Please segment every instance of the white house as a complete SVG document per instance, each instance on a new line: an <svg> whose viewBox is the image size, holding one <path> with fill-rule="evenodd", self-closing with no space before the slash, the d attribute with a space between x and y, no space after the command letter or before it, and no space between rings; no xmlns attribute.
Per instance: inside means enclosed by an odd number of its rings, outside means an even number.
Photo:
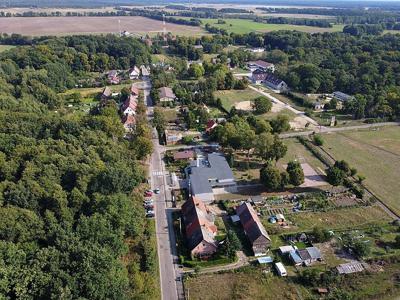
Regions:
<svg viewBox="0 0 400 300"><path fill-rule="evenodd" d="M121 108L122 113L125 115L134 115L136 114L137 102L137 98L132 95L131 94L123 104Z"/></svg>
<svg viewBox="0 0 400 300"><path fill-rule="evenodd" d="M129 77L132 81L133 80L139 79L140 75L140 69L136 66L135 66L129 70Z"/></svg>

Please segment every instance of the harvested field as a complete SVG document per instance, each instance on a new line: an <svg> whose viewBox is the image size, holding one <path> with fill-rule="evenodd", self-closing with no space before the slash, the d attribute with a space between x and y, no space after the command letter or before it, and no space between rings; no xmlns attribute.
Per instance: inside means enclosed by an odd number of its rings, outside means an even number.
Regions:
<svg viewBox="0 0 400 300"><path fill-rule="evenodd" d="M109 33L116 33L119 31L118 26L118 20L122 21L120 27L122 31L141 34L162 32L162 21L154 20L148 18L136 17L31 17L33 18L25 17L0 18L0 30L4 33L16 33L29 36L52 35L94 34ZM185 35L198 35L203 33L202 29L198 27L181 25L168 23L166 27L168 32Z"/></svg>

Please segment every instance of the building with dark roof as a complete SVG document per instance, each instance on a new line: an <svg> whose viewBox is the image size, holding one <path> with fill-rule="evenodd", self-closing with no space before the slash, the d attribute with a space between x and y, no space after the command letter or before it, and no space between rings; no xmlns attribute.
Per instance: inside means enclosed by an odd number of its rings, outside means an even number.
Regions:
<svg viewBox="0 0 400 300"><path fill-rule="evenodd" d="M219 153L210 153L202 159L198 156L197 160L191 162L188 168L186 168L186 172L189 182L190 191L193 196L199 197L204 201L209 203L214 200L214 193L213 189L221 188L227 191L234 191L236 188L236 182L232 171L223 155Z"/></svg>
<svg viewBox="0 0 400 300"><path fill-rule="evenodd" d="M301 264L307 265L311 264L314 262L322 260L322 258L321 253L319 249L315 247L306 247L308 248L298 250L298 249L289 252L289 257L295 265L303 265Z"/></svg>
<svg viewBox="0 0 400 300"><path fill-rule="evenodd" d="M239 217L244 230L246 234L252 245L252 249L255 256L259 256L265 254L266 250L271 244L271 240L269 236L253 208L248 202L242 204L236 208L236 213Z"/></svg>
<svg viewBox="0 0 400 300"><path fill-rule="evenodd" d="M258 60L256 61L249 61L247 64L248 69L251 71L260 70L265 72L269 72L273 73L275 70L275 65L271 63L262 60Z"/></svg>
<svg viewBox="0 0 400 300"><path fill-rule="evenodd" d="M338 100L342 102L350 101L351 100L355 98L352 96L339 91L336 91L333 93L333 97Z"/></svg>
<svg viewBox="0 0 400 300"><path fill-rule="evenodd" d="M288 87L286 83L273 74L268 72L264 72L260 70L257 70L252 73L252 79L253 83L258 84L264 84L271 88L275 90L284 91L288 89Z"/></svg>
<svg viewBox="0 0 400 300"><path fill-rule="evenodd" d="M217 228L214 224L213 216L208 210L206 206L200 198L192 197L182 205L182 217L185 229L186 240L188 248L191 252L192 257L202 257L200 258L208 257L215 253L218 249L216 240L214 239L217 232Z"/></svg>

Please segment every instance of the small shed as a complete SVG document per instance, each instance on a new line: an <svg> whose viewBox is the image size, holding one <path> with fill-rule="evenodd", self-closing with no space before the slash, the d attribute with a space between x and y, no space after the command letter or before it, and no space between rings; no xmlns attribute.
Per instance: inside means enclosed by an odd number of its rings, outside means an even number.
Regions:
<svg viewBox="0 0 400 300"><path fill-rule="evenodd" d="M232 215L231 218L232 222L235 223L240 221L240 219L238 215Z"/></svg>
<svg viewBox="0 0 400 300"><path fill-rule="evenodd" d="M273 261L273 259L269 256L265 256L267 257L261 257L257 258L258 263L261 264L265 264L272 263Z"/></svg>
<svg viewBox="0 0 400 300"><path fill-rule="evenodd" d="M296 250L293 246L289 245L285 245L287 246L283 246L279 247L279 252L282 254L286 254Z"/></svg>
<svg viewBox="0 0 400 300"><path fill-rule="evenodd" d="M289 252L289 257L295 265L301 265L303 262L302 258L298 255L297 251L293 250Z"/></svg>
<svg viewBox="0 0 400 300"><path fill-rule="evenodd" d="M254 196L251 197L251 202L255 205L260 205L262 204L264 200L262 196L258 195Z"/></svg>

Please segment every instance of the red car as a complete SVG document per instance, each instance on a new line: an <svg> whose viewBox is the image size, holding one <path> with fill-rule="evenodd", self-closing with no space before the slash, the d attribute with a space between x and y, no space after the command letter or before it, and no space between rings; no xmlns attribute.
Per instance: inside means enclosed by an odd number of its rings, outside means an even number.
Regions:
<svg viewBox="0 0 400 300"><path fill-rule="evenodd" d="M147 190L146 192L145 190L144 196L147 197L151 197L153 194L153 192L149 190Z"/></svg>

